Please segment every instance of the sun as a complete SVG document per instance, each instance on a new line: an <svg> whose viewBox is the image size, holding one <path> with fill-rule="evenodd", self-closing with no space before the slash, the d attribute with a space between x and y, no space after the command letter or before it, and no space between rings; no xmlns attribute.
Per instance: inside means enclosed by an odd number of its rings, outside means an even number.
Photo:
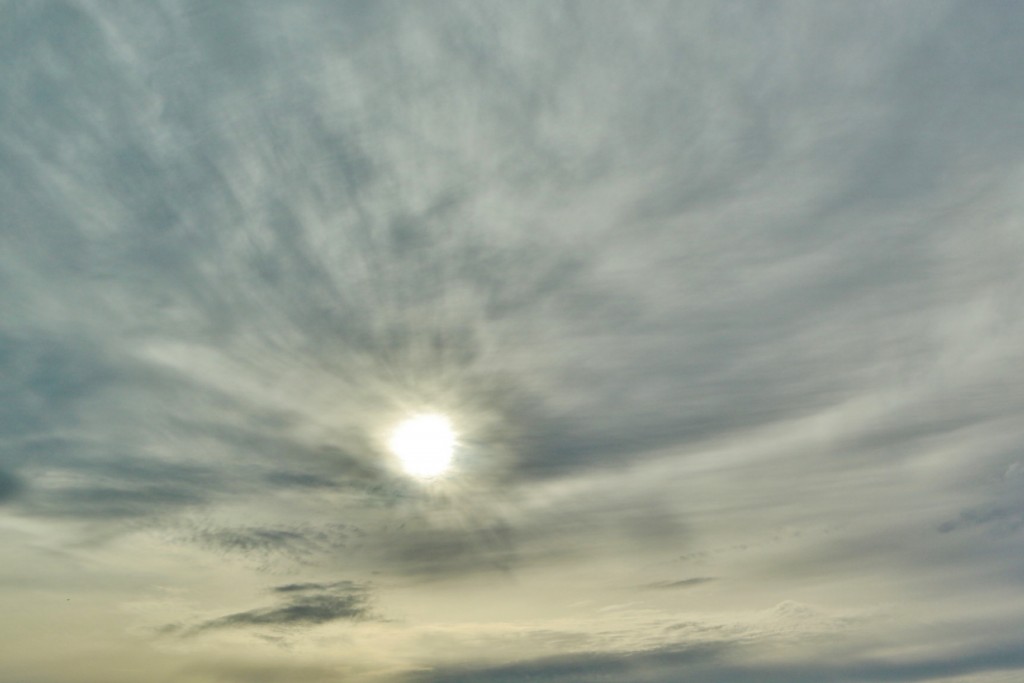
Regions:
<svg viewBox="0 0 1024 683"><path fill-rule="evenodd" d="M456 437L448 418L440 414L422 414L410 418L399 424L392 433L389 443L390 449L397 457L408 474L421 478L430 478L441 474L449 468L454 455Z"/></svg>

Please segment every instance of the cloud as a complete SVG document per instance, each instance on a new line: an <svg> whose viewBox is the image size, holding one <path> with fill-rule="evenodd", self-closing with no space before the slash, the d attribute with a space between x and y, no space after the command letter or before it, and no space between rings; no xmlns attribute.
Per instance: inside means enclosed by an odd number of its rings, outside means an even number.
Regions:
<svg viewBox="0 0 1024 683"><path fill-rule="evenodd" d="M28 514L43 517L117 522L123 520L153 518L204 504L212 495L221 494L230 488L215 468L148 456L135 456L116 452L124 448L109 449L98 443L82 442L70 437L55 436L23 440L5 453L8 460L18 466L23 478L31 483L31 489L19 501L19 509Z"/></svg>
<svg viewBox="0 0 1024 683"><path fill-rule="evenodd" d="M288 668L232 662L228 633L366 621L351 645L303 641L309 679L331 677L330 657L366 653L392 672L439 661L458 677L644 680L676 679L677 667L699 680L914 680L1019 665L1011 646L976 647L969 634L998 634L1019 612L1021 500L1015 466L1020 459L1024 330L1020 322L1024 84L1012 67L1024 60L1024 12L1012 5L945 1L818 5L803 3L460 3L399 7L383 3L255 2L243 9L183 1L113 8L96 2L11 3L0 31L0 204L0 502L12 561L2 577L17 610L79 637L130 641L134 622L96 629L88 609L146 606L123 619L225 635L189 642L225 665L183 677L281 680ZM761 668L734 607L789 606L766 619L814 620L792 605L814 600L834 606L895 604L873 633L894 647L886 652L836 624L826 644L817 632ZM426 483L405 478L386 449L388 431L406 414L428 409L450 413L461 441L453 476ZM246 610L217 586L263 585L269 573L281 578L265 603ZM369 604L378 589L405 619L400 627L376 621ZM93 600L18 602L67 590L65 567ZM28 659L44 628L19 625L12 651ZM661 649L667 640L713 634L723 643L703 649ZM51 652L34 654L20 678L50 678ZM501 632L502 669L471 634ZM543 651L563 658L525 661L544 633L562 633ZM59 650L106 652L83 639ZM598 618L605 641L578 626ZM340 574L351 582L303 581Z"/></svg>
<svg viewBox="0 0 1024 683"><path fill-rule="evenodd" d="M719 580L714 577L694 577L680 580L667 580L652 582L641 586L642 588L663 590L661 589L672 589L693 587Z"/></svg>
<svg viewBox="0 0 1024 683"><path fill-rule="evenodd" d="M976 527L994 527L999 534L1010 534L1024 527L1024 509L1017 507L1012 508L995 506L980 507L962 511L956 519L948 520L939 525L938 530L942 533L949 533L954 531Z"/></svg>
<svg viewBox="0 0 1024 683"><path fill-rule="evenodd" d="M205 621L184 630L177 624L166 627L166 632L194 635L213 630L249 627L266 627L283 628L315 626L336 621L360 621L377 618L370 607L371 595L369 585L348 581L325 584L290 584L276 587L271 590L279 597L279 604L272 606L238 612Z"/></svg>
<svg viewBox="0 0 1024 683"><path fill-rule="evenodd" d="M516 683L520 681L554 682L563 683L590 681L624 681L650 683L670 679L656 677L672 671L677 678L684 669L688 676L695 667L717 659L728 647L700 645L691 647L623 654L592 653L577 655L551 657L539 660L513 663L500 666L474 668L470 667L441 669L415 677L416 681L450 681L454 683L483 680L499 683Z"/></svg>
<svg viewBox="0 0 1024 683"><path fill-rule="evenodd" d="M158 514L167 508L172 508L196 504L202 502L202 497L190 492L171 489L159 484L128 488L98 487L79 487L62 490L53 495L50 502L45 502L33 509L33 513L41 515L51 514L64 517L108 519L115 518L127 518Z"/></svg>
<svg viewBox="0 0 1024 683"><path fill-rule="evenodd" d="M258 567L266 569L279 565L282 561L286 564L295 563L301 565L323 561L322 558L357 547L365 533L356 526L336 523L253 526L241 526L217 524L207 521L188 521L170 532L167 537L174 542L197 546L222 555L240 557L253 563Z"/></svg>
<svg viewBox="0 0 1024 683"><path fill-rule="evenodd" d="M737 653L735 644L662 649L611 655L595 653L549 658L490 667L440 669L415 677L416 681L447 681L453 683L483 680L505 683L528 681L539 683L582 683L586 681L627 681L631 683L669 683L683 679L697 683L810 683L818 681L834 681L838 683L901 682L928 681L1000 671L1011 671L1024 667L1024 652L1019 643L1000 643L965 652L933 657L853 658L846 661L736 664L731 662Z"/></svg>
<svg viewBox="0 0 1024 683"><path fill-rule="evenodd" d="M0 469L0 503L3 503L16 497L23 489L23 483L13 474Z"/></svg>
<svg viewBox="0 0 1024 683"><path fill-rule="evenodd" d="M353 676L345 666L336 665L298 664L290 664L273 661L219 661L193 665L185 668L181 673L190 681L192 676L198 676L200 680L215 680L227 683L336 683L341 678Z"/></svg>
<svg viewBox="0 0 1024 683"><path fill-rule="evenodd" d="M495 526L474 526L433 529L414 526L381 535L378 544L387 567L396 573L425 578L443 578L480 572L507 572L521 561L511 529L502 523Z"/></svg>
<svg viewBox="0 0 1024 683"><path fill-rule="evenodd" d="M74 402L112 385L119 374L115 363L94 345L56 335L27 335L23 332L0 330L0 362L7 370L2 381L8 396L0 409L0 427L7 438L35 433L47 426L60 425L69 419Z"/></svg>
<svg viewBox="0 0 1024 683"><path fill-rule="evenodd" d="M329 591L342 590L353 591L361 589L359 585L350 581L339 581L341 582L323 583L307 583L287 584L274 587L272 590L277 593L289 593L315 591Z"/></svg>
<svg viewBox="0 0 1024 683"><path fill-rule="evenodd" d="M362 594L352 594L340 596L322 593L303 596L284 606L246 611L232 614L203 623L197 628L201 631L238 626L303 626L316 625L338 620L361 620L370 615L365 605L366 599Z"/></svg>

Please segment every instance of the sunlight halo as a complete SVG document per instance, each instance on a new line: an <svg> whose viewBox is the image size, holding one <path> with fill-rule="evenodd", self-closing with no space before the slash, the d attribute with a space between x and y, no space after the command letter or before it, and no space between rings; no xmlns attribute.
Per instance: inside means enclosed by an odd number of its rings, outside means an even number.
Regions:
<svg viewBox="0 0 1024 683"><path fill-rule="evenodd" d="M454 455L456 439L450 420L446 416L439 414L422 414L410 418L400 423L393 432L389 441L389 447L408 474L422 478L430 478L441 474L449 468Z"/></svg>

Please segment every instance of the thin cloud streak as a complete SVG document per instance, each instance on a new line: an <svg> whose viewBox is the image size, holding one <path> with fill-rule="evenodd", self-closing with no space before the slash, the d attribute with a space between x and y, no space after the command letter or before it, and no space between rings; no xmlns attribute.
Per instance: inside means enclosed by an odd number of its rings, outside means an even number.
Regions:
<svg viewBox="0 0 1024 683"><path fill-rule="evenodd" d="M348 621L360 621L377 618L370 606L371 594L369 586L348 581L325 584L312 583L302 584L290 584L274 587L271 591L279 597L279 604L229 614L186 627L176 624L164 626L159 632L180 635L186 637L196 636L211 631L236 628L307 628L341 620Z"/></svg>

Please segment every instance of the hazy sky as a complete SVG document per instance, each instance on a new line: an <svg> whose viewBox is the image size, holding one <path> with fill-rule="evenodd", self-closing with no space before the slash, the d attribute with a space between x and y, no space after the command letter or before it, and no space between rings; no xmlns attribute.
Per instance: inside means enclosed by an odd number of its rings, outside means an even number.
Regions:
<svg viewBox="0 0 1024 683"><path fill-rule="evenodd" d="M0 0L0 683L836 683L929 681L1007 683L1024 677L1024 4L1017 2L141 2ZM387 447L392 428L419 413L447 414L458 436L454 467L433 480L408 476Z"/></svg>

